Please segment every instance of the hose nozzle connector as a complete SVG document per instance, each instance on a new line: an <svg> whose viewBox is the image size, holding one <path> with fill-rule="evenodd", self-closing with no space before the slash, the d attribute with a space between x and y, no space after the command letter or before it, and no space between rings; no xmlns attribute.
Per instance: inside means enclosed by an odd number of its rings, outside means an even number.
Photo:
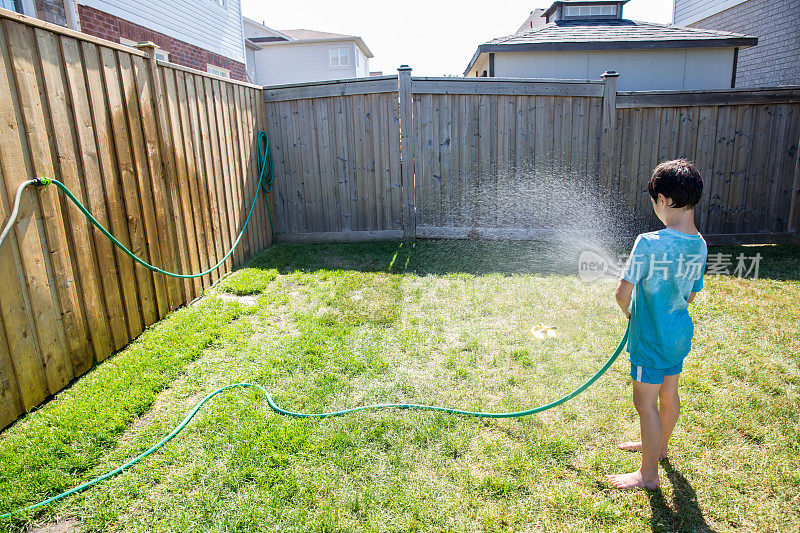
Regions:
<svg viewBox="0 0 800 533"><path fill-rule="evenodd" d="M40 176L42 177L35 178L33 179L34 185L39 186L44 186L48 185L52 183L52 179L44 176Z"/></svg>

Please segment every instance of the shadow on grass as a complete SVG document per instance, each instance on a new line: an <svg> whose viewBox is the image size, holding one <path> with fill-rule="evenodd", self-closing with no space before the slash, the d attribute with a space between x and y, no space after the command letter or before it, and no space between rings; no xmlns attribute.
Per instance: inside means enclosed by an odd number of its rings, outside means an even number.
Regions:
<svg viewBox="0 0 800 533"><path fill-rule="evenodd" d="M477 275L497 274L502 275L527 274L576 276L578 272L578 259L582 251L597 249L597 243L577 241L558 243L534 241L486 241L418 240L417 241L320 244L301 244L279 243L260 253L249 265L256 268L276 269L282 273L298 271L309 272L320 270L354 270L369 272L413 273L419 275L433 274L438 275L462 273ZM734 271L739 253L750 259L760 253L758 277L779 280L800 280L800 248L789 245L715 247L708 250L710 254L723 253L732 262L730 272ZM605 250L612 257L628 249L617 248ZM751 266L748 258L746 265Z"/></svg>
<svg viewBox="0 0 800 533"><path fill-rule="evenodd" d="M800 280L800 247L789 244L781 244L779 245L755 245L733 246L721 246L709 248L709 257L715 254L721 254L731 262L730 271L734 272L739 262L738 258L743 255L745 269L751 267L754 259L758 256L758 279L768 279L780 281L795 281ZM744 275L745 278L750 278L750 275Z"/></svg>
<svg viewBox="0 0 800 533"><path fill-rule="evenodd" d="M411 273L419 275L436 275L459 274L484 275L493 274L504 275L527 274L552 275L578 275L578 258L583 250L598 249L591 243L582 242L560 243L533 241L469 241L447 240L418 240L411 241L316 244L303 244L281 243L267 249L257 256L249 266L267 269L276 269L283 274L296 271L309 272L320 270L355 270L367 272Z"/></svg>
<svg viewBox="0 0 800 533"><path fill-rule="evenodd" d="M698 504L696 492L686 478L672 466L668 459L663 459L661 463L673 487L673 505L674 509L669 506L661 490L649 491L649 496L652 513L651 526L653 531L663 532L670 531L711 533L715 531L708 525Z"/></svg>

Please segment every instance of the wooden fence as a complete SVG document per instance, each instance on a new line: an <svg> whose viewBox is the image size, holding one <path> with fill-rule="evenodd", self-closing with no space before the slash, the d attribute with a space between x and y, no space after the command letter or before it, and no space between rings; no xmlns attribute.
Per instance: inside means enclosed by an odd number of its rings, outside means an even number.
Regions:
<svg viewBox="0 0 800 533"><path fill-rule="evenodd" d="M52 176L62 181L123 244L152 264L177 272L198 272L216 264L238 236L258 181L254 137L266 122L260 88L156 61L153 49L135 50L0 9L0 222L6 224L18 184L34 176ZM260 200L240 246L225 264L202 278L180 280L151 273L114 248L54 186L27 190L22 198L18 221L0 253L0 428L67 385L74 378L119 349L173 309L188 302L233 267L269 244L271 234L264 202Z"/></svg>
<svg viewBox="0 0 800 533"><path fill-rule="evenodd" d="M400 153L400 139L397 76L387 76L341 83L302 84L283 89L279 86L272 87L265 97L267 122L275 167L276 229L281 234L308 241L365 238L393 239L403 237Z"/></svg>
<svg viewBox="0 0 800 533"><path fill-rule="evenodd" d="M570 218L564 210L584 209L585 201L578 206L568 204L582 190L595 189L595 177L599 169L597 157L601 130L600 117L604 82L498 80L478 80L413 78L414 105L413 130L414 140L416 200L416 235L423 237L452 238L509 238L520 239L541 237Z"/></svg>
<svg viewBox="0 0 800 533"><path fill-rule="evenodd" d="M681 156L696 162L706 180L703 201L697 208L699 228L713 241L785 241L798 233L800 87L744 90L617 92L613 73L600 80L541 80L469 78L412 78L406 67L398 75L372 80L348 80L268 87L264 91L269 125L281 138L273 145L276 167L279 236L284 239L317 241L428 237L459 238L539 238L572 225L581 230L608 216L625 232L643 231L657 227L645 186L656 163ZM570 206L565 198L597 208L597 212Z"/></svg>

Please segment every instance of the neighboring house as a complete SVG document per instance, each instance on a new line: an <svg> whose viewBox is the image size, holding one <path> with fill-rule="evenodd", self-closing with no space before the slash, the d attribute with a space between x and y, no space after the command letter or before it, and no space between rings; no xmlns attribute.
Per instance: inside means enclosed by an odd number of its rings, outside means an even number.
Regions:
<svg viewBox="0 0 800 533"><path fill-rule="evenodd" d="M76 30L80 30L78 19L78 10L76 0L0 0L0 7L49 22L68 27Z"/></svg>
<svg viewBox="0 0 800 533"><path fill-rule="evenodd" d="M160 47L159 58L181 65L240 80L246 80L245 47L241 18L240 0L161 0L157 2L145 2L134 0L0 0L4 7L57 24L69 27L101 38L131 46L140 41L152 41Z"/></svg>
<svg viewBox="0 0 800 533"><path fill-rule="evenodd" d="M479 46L464 73L468 76L580 79L598 79L605 70L619 71L618 90L697 89L731 88L734 73L736 49L757 45L757 38L741 34L626 20L623 16L623 6L628 1L590 0L564 0L555 2L540 15L545 24L539 25L529 18L518 33L494 39Z"/></svg>
<svg viewBox="0 0 800 533"><path fill-rule="evenodd" d="M747 87L789 85L800 85L800 0L674 0L673 23L690 27L744 33L757 36L759 40L758 46L741 51L738 55L737 86Z"/></svg>
<svg viewBox="0 0 800 533"><path fill-rule="evenodd" d="M243 26L247 49L247 63L248 71L255 83L262 85L270 85L364 77L370 76L369 59L374 56L360 37L302 29L292 30L275 30L248 18L243 18Z"/></svg>

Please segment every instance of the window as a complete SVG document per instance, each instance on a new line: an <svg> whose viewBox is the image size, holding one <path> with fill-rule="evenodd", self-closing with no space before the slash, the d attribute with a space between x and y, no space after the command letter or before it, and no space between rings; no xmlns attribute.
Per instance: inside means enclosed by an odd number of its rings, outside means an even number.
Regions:
<svg viewBox="0 0 800 533"><path fill-rule="evenodd" d="M613 16L617 14L615 5L585 5L583 6L564 6L564 16L570 17L577 16L595 16L599 15L604 16Z"/></svg>
<svg viewBox="0 0 800 533"><path fill-rule="evenodd" d="M329 49L330 65L332 67L344 67L349 66L349 49L346 47L338 47Z"/></svg>
<svg viewBox="0 0 800 533"><path fill-rule="evenodd" d="M230 78L230 70L225 69L211 64L207 64L207 72L214 75L227 78Z"/></svg>
<svg viewBox="0 0 800 533"><path fill-rule="evenodd" d="M19 4L18 0L0 0L0 7L5 9L22 13L22 9Z"/></svg>
<svg viewBox="0 0 800 533"><path fill-rule="evenodd" d="M225 7L226 3L226 0L210 0L213 2L217 4L222 7Z"/></svg>
<svg viewBox="0 0 800 533"><path fill-rule="evenodd" d="M159 48L156 48L156 59L163 61L169 61L169 52ZM136 48L137 42L123 37L119 37L120 44L134 48Z"/></svg>

